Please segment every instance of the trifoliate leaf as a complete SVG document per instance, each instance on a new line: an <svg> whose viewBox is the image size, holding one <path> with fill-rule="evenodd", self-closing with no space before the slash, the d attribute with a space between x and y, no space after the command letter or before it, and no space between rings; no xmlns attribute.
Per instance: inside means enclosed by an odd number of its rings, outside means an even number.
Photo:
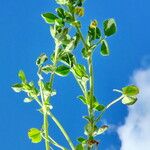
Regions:
<svg viewBox="0 0 150 150"><path fill-rule="evenodd" d="M28 132L28 136L30 140L31 138L32 143L37 143L41 142L42 138L41 133L41 131L35 128L31 128Z"/></svg>
<svg viewBox="0 0 150 150"><path fill-rule="evenodd" d="M102 56L109 56L110 52L108 44L106 40L103 40L102 43L101 47L101 51L100 52Z"/></svg>
<svg viewBox="0 0 150 150"><path fill-rule="evenodd" d="M114 19L112 18L109 19L104 21L103 26L105 35L108 36L110 36L114 34L115 32L116 34L117 28L116 23Z"/></svg>

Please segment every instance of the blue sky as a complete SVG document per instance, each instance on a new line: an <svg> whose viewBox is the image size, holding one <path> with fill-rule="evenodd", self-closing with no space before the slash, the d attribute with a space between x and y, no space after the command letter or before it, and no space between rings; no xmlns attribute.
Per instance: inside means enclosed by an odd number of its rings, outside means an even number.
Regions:
<svg viewBox="0 0 150 150"><path fill-rule="evenodd" d="M56 5L54 0L35 0L28 0L24 1L16 0L0 0L0 12L1 16L0 21L0 64L1 68L0 81L0 100L1 104L0 111L0 127L1 131L0 136L0 143L1 149L7 150L11 149L16 150L34 149L39 150L43 149L43 143L35 145L28 140L27 133L28 129L32 127L40 128L42 123L42 117L36 110L38 109L38 105L34 103L28 104L23 103L24 94L16 94L10 88L12 84L18 82L17 73L20 69L24 70L29 80L37 81L35 61L38 56L44 51L48 56L53 51L54 45L53 41L49 33L49 26L45 24L40 15L42 13L50 11L54 12ZM99 101L106 104L118 96L118 95L112 92L112 88L120 88L129 84L130 78L135 70L141 67L142 60L150 56L150 51L149 39L150 31L150 25L149 0L129 0L123 1L117 0L112 2L111 0L103 0L95 2L88 0L86 0L85 6L86 8L86 15L82 20L85 28L81 30L85 32L87 27L92 19L97 19L101 25L105 19L113 17L116 19L118 26L118 30L117 34L109 39L109 44L111 49L111 53L110 57L101 57L98 48L96 51L94 57L95 85L95 94ZM63 79L56 77L55 85L54 85L58 93L56 97L54 97L52 101L54 108L53 112L64 126L73 140L76 141L76 138L83 135L83 127L85 123L81 116L86 115L86 108L75 98L82 93L71 75ZM124 124L125 118L128 112L126 107L119 103L112 107L111 111L107 111L104 117L106 122L114 127ZM114 150L120 150L121 142L117 133L115 130L111 130L111 131L100 137L101 142L100 147L103 150L110 150L110 146L114 147ZM66 141L50 119L51 134L62 144L67 145ZM74 53L79 54L81 50L79 50ZM81 58L80 63L85 63Z"/></svg>

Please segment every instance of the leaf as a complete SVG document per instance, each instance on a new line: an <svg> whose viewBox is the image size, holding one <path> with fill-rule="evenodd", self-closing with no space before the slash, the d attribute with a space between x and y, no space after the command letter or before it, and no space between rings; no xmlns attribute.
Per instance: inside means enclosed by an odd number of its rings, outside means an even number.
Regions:
<svg viewBox="0 0 150 150"><path fill-rule="evenodd" d="M59 17L63 19L65 18L65 11L61 8L57 8L56 11Z"/></svg>
<svg viewBox="0 0 150 150"><path fill-rule="evenodd" d="M65 5L68 4L69 0L56 0L56 4L57 3L61 5Z"/></svg>
<svg viewBox="0 0 150 150"><path fill-rule="evenodd" d="M95 103L94 101L94 107L97 111L101 111L104 110L105 106L104 106L100 104L96 101Z"/></svg>
<svg viewBox="0 0 150 150"><path fill-rule="evenodd" d="M55 68L51 65L45 65L47 66L43 66L41 69L43 73L44 72L46 74L54 72Z"/></svg>
<svg viewBox="0 0 150 150"><path fill-rule="evenodd" d="M28 136L30 140L31 138L32 143L37 143L41 142L42 138L41 133L41 131L35 128L31 128L28 132Z"/></svg>
<svg viewBox="0 0 150 150"><path fill-rule="evenodd" d="M85 97L81 95L81 96L76 97L79 98L86 106L87 103Z"/></svg>
<svg viewBox="0 0 150 150"><path fill-rule="evenodd" d="M56 74L60 76L67 76L69 74L70 70L70 68L66 66L61 66L57 67L57 69L55 71Z"/></svg>
<svg viewBox="0 0 150 150"><path fill-rule="evenodd" d="M21 80L24 84L26 82L26 78L25 74L23 70L20 70L18 74L18 76Z"/></svg>
<svg viewBox="0 0 150 150"><path fill-rule="evenodd" d="M98 129L94 132L94 136L100 135L101 134L105 132L108 128L108 126L106 125L104 125Z"/></svg>
<svg viewBox="0 0 150 150"><path fill-rule="evenodd" d="M32 98L28 97L30 98L25 98L24 101L25 103L29 103L33 101L33 98Z"/></svg>
<svg viewBox="0 0 150 150"><path fill-rule="evenodd" d="M74 48L75 43L75 39L72 39L69 43L69 45L68 43L65 49L66 52L69 52L73 50Z"/></svg>
<svg viewBox="0 0 150 150"><path fill-rule="evenodd" d="M123 100L122 98L122 103L126 105L132 105L137 101L137 97L133 96L124 96Z"/></svg>
<svg viewBox="0 0 150 150"><path fill-rule="evenodd" d="M84 150L84 146L83 148L82 144L78 144L80 145L77 145L75 150Z"/></svg>
<svg viewBox="0 0 150 150"><path fill-rule="evenodd" d="M22 91L23 89L23 85L21 84L14 84L12 87L13 90L18 93Z"/></svg>
<svg viewBox="0 0 150 150"><path fill-rule="evenodd" d="M46 61L48 60L48 56L47 58L46 54L42 53L44 54L42 54L38 57L36 61L36 65L39 67Z"/></svg>
<svg viewBox="0 0 150 150"><path fill-rule="evenodd" d="M103 40L102 43L101 47L101 51L100 52L102 56L109 56L110 52L107 41L105 40Z"/></svg>
<svg viewBox="0 0 150 150"><path fill-rule="evenodd" d="M58 17L51 13L45 13L41 15L43 19L44 19L46 23L50 24L54 24L56 19L58 19Z"/></svg>
<svg viewBox="0 0 150 150"><path fill-rule="evenodd" d="M116 23L114 19L112 18L109 19L104 21L103 25L104 29L104 32L106 36L110 36L116 33L117 29Z"/></svg>
<svg viewBox="0 0 150 150"><path fill-rule="evenodd" d="M76 140L78 140L78 142L82 143L86 141L86 139L82 137L80 137Z"/></svg>
<svg viewBox="0 0 150 150"><path fill-rule="evenodd" d="M97 27L93 28L89 27L88 36L89 34L89 40L91 41L96 39L100 39L101 35L101 32L99 28Z"/></svg>
<svg viewBox="0 0 150 150"><path fill-rule="evenodd" d="M83 77L84 77L88 78L88 76L86 72L86 68L82 65L81 64L77 64L73 66L73 68L75 75L82 78Z"/></svg>
<svg viewBox="0 0 150 150"><path fill-rule="evenodd" d="M139 94L139 90L137 86L133 85L131 85L129 86L123 87L122 90L124 95L129 96L137 96L135 95Z"/></svg>
<svg viewBox="0 0 150 150"><path fill-rule="evenodd" d="M76 62L75 56L71 53L69 52L65 52L61 55L60 60L61 62L66 63L64 64L71 66L69 67L73 67L73 66Z"/></svg>

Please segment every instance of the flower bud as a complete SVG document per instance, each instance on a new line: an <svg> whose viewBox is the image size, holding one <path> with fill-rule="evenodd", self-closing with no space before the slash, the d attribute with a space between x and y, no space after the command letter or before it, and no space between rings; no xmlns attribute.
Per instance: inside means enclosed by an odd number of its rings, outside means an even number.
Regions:
<svg viewBox="0 0 150 150"><path fill-rule="evenodd" d="M98 24L98 21L97 20L93 20L90 25L90 28L96 28Z"/></svg>

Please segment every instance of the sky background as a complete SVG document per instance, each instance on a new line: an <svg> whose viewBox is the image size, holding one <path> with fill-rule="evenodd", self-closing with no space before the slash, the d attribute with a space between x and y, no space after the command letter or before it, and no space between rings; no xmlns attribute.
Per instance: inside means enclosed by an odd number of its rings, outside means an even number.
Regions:
<svg viewBox="0 0 150 150"><path fill-rule="evenodd" d="M149 92L150 88L150 46L149 42L150 28L150 12L149 10L150 0L127 0L123 1L117 0L113 1L109 0L100 0L95 2L88 0L85 2L86 12L85 16L82 20L84 29L82 28L85 34L91 20L96 19L99 21L99 26L102 27L102 22L106 19L114 17L118 25L118 30L117 34L109 39L109 43L111 51L110 57L101 57L98 48L94 55L95 89L95 94L100 103L106 104L119 96L111 90L115 88L119 89L124 86L133 83L137 84L141 90L138 103L134 106L129 108L119 103L112 107L105 115L102 123L110 125L110 130L105 134L99 137L101 150L141 150L144 146L145 150L149 150L150 136L146 133L150 132L148 125L150 124L150 113L149 108L150 104L149 100L150 96ZM43 52L50 56L54 48L54 44L49 32L49 25L45 24L40 15L45 12L54 12L56 5L54 0L27 0L23 1L19 0L0 0L0 65L1 69L0 78L0 130L0 145L2 150L29 150L34 149L39 150L43 149L43 142L35 145L31 143L27 136L28 129L33 127L40 128L42 124L42 117L37 110L40 107L35 103L26 104L22 102L26 94L17 94L12 91L11 86L14 83L19 82L17 74L20 69L24 70L29 81L37 81L35 59ZM85 107L76 97L82 93L73 78L71 74L66 78L56 77L54 86L58 94L52 100L54 108L53 112L64 126L76 145L76 138L83 135L83 128L85 122L81 117L87 113ZM50 134L60 143L68 146L64 138L52 121L50 119ZM75 52L78 56L82 50L78 49ZM86 63L80 57L79 63Z"/></svg>

